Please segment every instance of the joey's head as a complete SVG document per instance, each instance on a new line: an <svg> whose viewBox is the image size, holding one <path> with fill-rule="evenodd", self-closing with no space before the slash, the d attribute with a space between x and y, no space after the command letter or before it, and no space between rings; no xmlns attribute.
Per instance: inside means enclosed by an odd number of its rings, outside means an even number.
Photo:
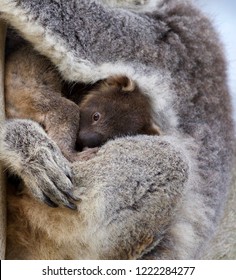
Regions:
<svg viewBox="0 0 236 280"><path fill-rule="evenodd" d="M153 123L151 113L151 106L149 98L141 92L137 84L126 76L112 76L100 82L99 82L97 86L85 96L80 105L80 125L78 139L78 144L82 147L96 147L100 146L110 139L123 136L140 134L159 135L161 130Z"/></svg>

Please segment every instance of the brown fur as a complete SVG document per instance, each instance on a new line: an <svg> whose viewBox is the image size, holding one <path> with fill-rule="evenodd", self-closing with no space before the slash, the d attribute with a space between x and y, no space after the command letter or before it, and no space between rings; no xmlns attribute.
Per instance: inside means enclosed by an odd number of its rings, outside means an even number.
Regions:
<svg viewBox="0 0 236 280"><path fill-rule="evenodd" d="M97 147L104 143L109 139L119 136L142 134L154 135L160 133L159 129L151 120L151 105L148 97L143 94L136 83L127 77L122 75L109 77L105 80L100 82L82 98L80 108L73 102L62 96L62 82L59 74L50 62L45 58L37 53L30 47L23 46L18 50L14 52L7 57L5 75L5 84L6 114L7 118L14 118L31 119L41 124L47 133L58 145L66 158L70 161L89 159L97 153L97 149L88 150L78 154L75 149L76 139L81 148L88 147ZM92 122L92 115L97 112L103 116L96 124ZM80 95L77 88L76 96ZM89 144L92 140L94 144Z"/></svg>
<svg viewBox="0 0 236 280"><path fill-rule="evenodd" d="M61 94L62 89L60 76L51 63L45 58L37 53L30 47L23 47L8 56L6 61L5 76L5 86L6 114L7 118L13 118L30 119L40 123L48 134L58 145L67 159L74 160L76 136L79 126L79 107L73 102L63 97Z"/></svg>
<svg viewBox="0 0 236 280"><path fill-rule="evenodd" d="M15 196L12 192L10 195L11 188L8 192L8 210L7 233L7 246L6 259L56 259L66 259L97 258L100 252L93 253L93 248L89 247L86 234L92 230L86 222L86 217L80 215L80 211L73 211L63 208L51 208L35 200L29 195L25 193L19 196ZM142 253L153 241L153 236L140 235L140 239L137 240L135 246L120 247L119 251L117 251L117 259L137 259ZM110 257L106 256L106 258L114 258L115 254ZM87 252L88 256L84 255L84 252ZM101 253L100 257L104 258ZM78 247L81 251L81 256Z"/></svg>
<svg viewBox="0 0 236 280"><path fill-rule="evenodd" d="M86 244L92 244L100 252L107 246L109 255L119 249L122 240L130 234L128 239L131 243L137 236L138 230L144 231L148 227L156 234L163 233L163 238L146 257L158 259L197 259L201 258L218 229L225 205L231 176L234 132L232 118L231 103L227 85L226 66L221 45L212 25L207 18L186 0L156 0L156 8L140 10L138 13L109 8L97 1L59 1L45 1L29 0L22 1L2 0L0 5L1 15L41 52L53 61L66 79L87 82L103 79L109 73L128 73L138 81L152 99L154 112L163 130L170 138L166 156L169 160L164 161L163 151L166 143L162 137L150 137L145 143L144 136L135 148L139 147L137 154L132 141L118 138L115 143L109 142L104 148L110 147L110 154L105 151L95 165L96 156L92 159L88 168L83 170L83 164L79 163L74 177L79 190L84 182L84 189L93 191L98 189L93 198L86 196L82 203L88 203L85 213L91 213L91 217L84 220L92 226L85 233L91 237ZM36 128L29 122L17 128L18 120L5 126L4 161L20 174L20 170L30 171L31 165L24 161L34 155L36 148L27 149L29 144L40 146L36 138L30 137ZM138 209L126 199L125 191L136 196L141 188L144 192ZM177 191L179 199L177 205L166 199ZM65 234L57 232L57 239L64 236L71 240L71 232L68 226ZM171 147L176 148L186 165L181 165ZM185 144L189 137L194 143L188 154ZM182 184L179 179L178 171L184 170ZM51 143L39 129L38 136ZM43 157L47 159L48 154L53 158L56 152L49 151ZM31 184L42 179L42 172L34 179ZM48 224L41 221L41 228L47 230ZM176 142L175 132L180 135L180 140ZM109 231L110 221L113 221L113 230ZM84 225L80 225L78 233L82 237L81 231ZM95 215L95 207L102 210ZM51 162L45 165L50 171ZM111 239L117 246L111 247ZM138 213L144 223L139 222ZM66 177L61 174L60 182ZM160 142L153 146L153 140ZM167 223L161 223L169 216ZM12 126L15 130L15 134L11 133ZM26 179L33 177L30 172ZM157 210L165 211L164 216ZM124 152L121 156L120 144ZM44 217L42 210L39 219ZM126 208L127 212L117 210ZM102 241L98 247L99 237ZM123 148L131 143L128 149ZM17 152L13 155L11 149ZM124 226L120 227L120 220ZM148 174L152 169L154 173ZM51 172L46 173L51 177ZM42 160L42 156L37 157Z"/></svg>
<svg viewBox="0 0 236 280"><path fill-rule="evenodd" d="M96 147L102 145L109 139L122 136L139 134L156 135L160 134L159 128L152 122L151 111L151 106L149 98L142 93L137 84L126 76L118 75L120 76L112 76L101 82L92 90L85 97L80 105L81 114L80 125L78 140L79 144L83 147Z"/></svg>
<svg viewBox="0 0 236 280"><path fill-rule="evenodd" d="M81 112L76 104L62 96L61 79L59 75L48 60L34 51L29 47L23 47L9 55L6 62L5 86L6 98L6 113L8 118L24 118L33 120L41 124L49 135L58 145L66 157L72 162L76 159L87 160L95 155L98 149L88 149L76 155L75 150L75 141L78 136L81 147L96 147L117 136L141 134L159 134L159 129L151 121L151 108L148 97L142 94L136 83L125 76L115 76L99 82L83 99L80 105ZM83 234L83 226L79 212L66 209L51 208L35 200L25 187L20 188L20 193L16 193L15 186L9 183L8 194L7 259L73 259L79 257L74 251L74 243L78 235ZM142 252L153 240L153 236L143 236L135 248L129 248L118 258L127 259L136 259ZM95 112L99 112L102 116L95 126L91 117ZM90 145L91 133L95 134L95 144ZM52 201L46 200L49 206L56 206ZM68 239L67 228L71 229ZM82 129L78 135L79 125Z"/></svg>

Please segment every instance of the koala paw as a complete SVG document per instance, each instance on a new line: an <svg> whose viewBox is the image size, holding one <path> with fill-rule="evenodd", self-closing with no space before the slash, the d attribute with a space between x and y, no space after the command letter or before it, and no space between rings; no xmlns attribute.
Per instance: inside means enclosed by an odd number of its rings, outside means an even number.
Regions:
<svg viewBox="0 0 236 280"><path fill-rule="evenodd" d="M87 161L95 157L99 149L100 148L94 147L96 148L88 148L85 150L84 150L81 152L67 154L66 156L70 162L83 161Z"/></svg>
<svg viewBox="0 0 236 280"><path fill-rule="evenodd" d="M76 199L73 195L72 192L74 188L71 181L72 177L72 173L70 164L62 154L56 143L51 140L44 131L37 123L27 120L10 120L5 123L0 139L0 158L5 166L9 169L10 173L14 174L21 178L24 184L24 188L26 192L32 195L37 199L53 207L60 206L64 206L72 209L76 209L76 205L72 201Z"/></svg>
<svg viewBox="0 0 236 280"><path fill-rule="evenodd" d="M52 145L49 147L43 147L38 149L33 156L30 157L27 161L26 167L24 169L21 176L26 186L32 195L37 199L47 204L52 207L63 206L72 209L77 209L76 205L72 201L76 198L74 198L72 193L73 187L71 180L72 175L69 163L62 155L58 149Z"/></svg>
<svg viewBox="0 0 236 280"><path fill-rule="evenodd" d="M85 150L84 150L77 155L77 160L86 161L91 159L95 157L99 149L100 148L94 147L96 148L89 148Z"/></svg>
<svg viewBox="0 0 236 280"><path fill-rule="evenodd" d="M41 147L36 150L34 154L28 159L23 172L21 176L26 186L32 195L39 200L47 204L52 207L63 206L74 210L78 207L72 202L75 198L72 193L74 187L71 181L72 175L71 169L69 163L62 155L60 151L57 147L52 144L48 144L47 147Z"/></svg>

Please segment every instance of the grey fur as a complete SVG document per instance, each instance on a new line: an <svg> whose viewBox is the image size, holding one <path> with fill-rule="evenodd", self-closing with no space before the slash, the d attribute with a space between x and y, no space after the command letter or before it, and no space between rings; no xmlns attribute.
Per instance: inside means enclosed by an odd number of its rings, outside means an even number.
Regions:
<svg viewBox="0 0 236 280"><path fill-rule="evenodd" d="M192 160L185 160L189 167L188 181L183 189L177 215L173 210L173 219L164 230L165 236L154 251L145 257L162 259L175 258L200 258L209 240L213 235L223 212L231 176L233 149L233 128L230 98L228 93L225 62L221 44L209 20L188 1L181 0L157 1L156 9L151 12L134 11L108 7L97 1L82 0L78 1L30 0L17 1L1 0L0 7L3 17L23 34L40 52L49 57L67 79L89 82L103 78L111 72L128 72L152 98L154 115L161 118L163 132L172 135L176 130L183 143L180 150L185 156L186 152ZM107 177L102 178L82 170L75 174L75 180L80 184L82 178L94 187L105 181ZM144 153L136 156L143 159L143 177L149 162L149 153L153 152L147 148ZM198 153L196 157L185 146L185 139L190 139L196 145ZM160 76L164 76L170 88L164 90L160 82ZM122 179L132 171L132 166L124 170L126 175L119 173ZM103 199L107 202L115 195L108 192ZM166 173L170 169L174 159L163 167ZM166 99L167 107L159 105L161 98ZM135 224L134 219L126 228L127 233ZM119 144L115 141L108 145L113 145L114 153ZM181 147L174 137L172 146ZM135 185L127 183L132 194ZM128 161L132 148L125 154ZM117 161L115 170L120 170L120 165ZM106 209L108 215L112 209L112 205ZM143 211L144 219L150 220ZM88 168L93 171L93 163ZM105 164L101 157L101 165ZM171 121L176 115L176 121ZM161 221L157 218L157 225ZM110 258L113 251L111 247ZM171 116L170 106L173 112ZM170 152L170 158L174 155Z"/></svg>
<svg viewBox="0 0 236 280"><path fill-rule="evenodd" d="M5 164L12 173L21 177L27 187L34 197L40 200L44 200L44 194L55 203L61 205L71 205L64 193L73 191L73 186L71 180L68 178L72 178L72 172L69 162L62 156L61 152L54 142L49 139L41 127L34 122L21 120L17 120L15 121L8 121L5 127L1 132L1 142L3 145L0 150L5 152L1 156Z"/></svg>

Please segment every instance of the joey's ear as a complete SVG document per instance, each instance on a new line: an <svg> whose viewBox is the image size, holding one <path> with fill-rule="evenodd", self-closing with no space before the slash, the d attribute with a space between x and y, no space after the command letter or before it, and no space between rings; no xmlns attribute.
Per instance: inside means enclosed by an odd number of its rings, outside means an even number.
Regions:
<svg viewBox="0 0 236 280"><path fill-rule="evenodd" d="M119 88L123 91L126 92L131 92L135 90L136 85L134 81L128 77L124 75L116 75L114 76L108 77L104 82L108 87L112 87L111 86Z"/></svg>
<svg viewBox="0 0 236 280"><path fill-rule="evenodd" d="M149 135L160 135L162 134L160 128L153 122L152 121L145 131L146 134Z"/></svg>

